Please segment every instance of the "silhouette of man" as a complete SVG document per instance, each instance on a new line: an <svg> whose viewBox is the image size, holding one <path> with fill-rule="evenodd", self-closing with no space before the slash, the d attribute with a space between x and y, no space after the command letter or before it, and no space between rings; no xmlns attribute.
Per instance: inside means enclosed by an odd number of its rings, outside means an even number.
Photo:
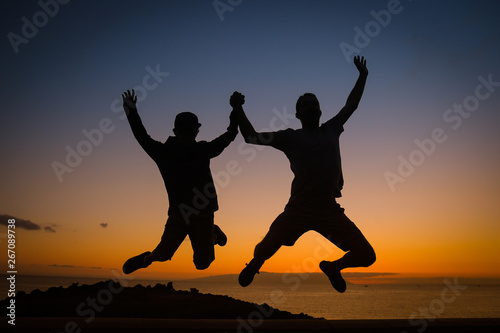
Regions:
<svg viewBox="0 0 500 333"><path fill-rule="evenodd" d="M179 113L175 118L173 131L175 136L170 136L164 143L154 140L148 135L139 115L136 106L137 97L134 91L126 91L122 96L124 109L134 136L143 149L156 163L163 178L169 199L168 219L160 242L152 252L148 251L127 260L122 267L124 274L129 274L138 269L147 267L154 261L169 261L188 234L193 250L193 260L196 268L200 270L207 269L215 258L214 245L224 246L227 241L227 237L218 226L214 224L214 212L218 210L217 196L209 165L210 159L219 155L234 139L238 132L237 118L233 111L230 116L230 123L226 132L211 142L201 141L197 142L196 137L199 132L200 124L196 115L189 112Z"/></svg>
<svg viewBox="0 0 500 333"><path fill-rule="evenodd" d="M236 91L231 97L230 103L238 113L240 130L247 143L271 146L284 152L289 160L294 177L291 187L291 196L284 210L271 225L268 232L260 243L255 247L254 257L239 274L239 284L244 287L248 286L265 261L275 254L282 245L292 246L301 235L310 230L315 230L347 253L341 258L334 261L322 261L319 266L328 277L333 287L339 292L346 291L346 284L341 274L341 270L348 267L367 267L374 263L376 258L373 248L353 222L349 220L335 198L340 197L343 183L339 145L339 137L343 130L343 125L357 108L362 96L368 72L365 59L356 56L354 63L359 72L359 77L344 106L338 114L320 126L321 111L319 102L314 94L306 93L296 101L296 115L303 127L297 130L289 129L275 132L257 133L243 111L244 96Z"/></svg>

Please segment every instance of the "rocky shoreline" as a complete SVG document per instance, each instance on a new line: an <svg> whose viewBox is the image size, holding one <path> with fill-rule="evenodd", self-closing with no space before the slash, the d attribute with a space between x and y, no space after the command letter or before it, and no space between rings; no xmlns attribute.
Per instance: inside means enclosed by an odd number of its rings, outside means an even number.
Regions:
<svg viewBox="0 0 500 333"><path fill-rule="evenodd" d="M231 319L255 317L269 319L315 319L307 314L293 314L289 312L275 309L266 304L255 304L235 299L231 297L222 295L202 294L192 287L190 291L175 290L171 282L166 285L158 283L155 287L138 285L133 287L124 287L118 282L110 280L90 285L80 285L76 283L66 288L60 287L53 287L45 291L35 290L30 293L18 292L15 298L16 302L16 317L80 317L90 322L96 318L152 318L175 319ZM10 299L5 299L0 302L0 307L7 307Z"/></svg>

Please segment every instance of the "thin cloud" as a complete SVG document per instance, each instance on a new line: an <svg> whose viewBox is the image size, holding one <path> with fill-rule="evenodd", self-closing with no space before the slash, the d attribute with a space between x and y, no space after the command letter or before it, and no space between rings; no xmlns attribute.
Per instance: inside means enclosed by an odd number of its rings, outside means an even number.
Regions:
<svg viewBox="0 0 500 333"><path fill-rule="evenodd" d="M78 266L70 265L62 265L56 264L52 264L48 266L52 267L65 268L79 268Z"/></svg>
<svg viewBox="0 0 500 333"><path fill-rule="evenodd" d="M63 264L64 265L56 264L47 265L50 267L65 268L72 268L70 269L76 268L80 269L84 268L89 269L94 269L98 270L102 269L101 267L97 267L93 266L89 267L83 266L79 266Z"/></svg>
<svg viewBox="0 0 500 333"><path fill-rule="evenodd" d="M0 224L3 225L8 225L8 220L11 219L15 219L15 224L16 228L20 228L28 230L41 230L41 226L28 220L26 220L14 217L9 215L3 214L4 215L0 215Z"/></svg>
<svg viewBox="0 0 500 333"><path fill-rule="evenodd" d="M392 276L397 275L400 273L382 272L342 272L342 275L346 277L355 278L375 277L386 276Z"/></svg>
<svg viewBox="0 0 500 333"><path fill-rule="evenodd" d="M45 226L44 229L46 232L50 232L54 233L57 231L51 226Z"/></svg>
<svg viewBox="0 0 500 333"><path fill-rule="evenodd" d="M55 224L44 226L35 223L29 220L27 220L11 216L12 215L10 215L4 214L0 215L0 225L3 225L7 226L8 224L8 220L14 219L16 228L19 228L27 230L33 230L37 231L39 230L43 230L47 232L55 233L56 231L55 227L57 227L57 225Z"/></svg>

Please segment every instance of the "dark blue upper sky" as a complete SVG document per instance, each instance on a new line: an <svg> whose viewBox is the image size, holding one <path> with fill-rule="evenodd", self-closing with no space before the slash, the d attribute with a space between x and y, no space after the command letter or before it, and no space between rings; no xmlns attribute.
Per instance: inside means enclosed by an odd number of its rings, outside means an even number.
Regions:
<svg viewBox="0 0 500 333"><path fill-rule="evenodd" d="M326 117L334 115L343 104L356 78L356 73L340 46L349 44L368 59L370 76L362 105L371 110L357 120L360 132L355 135L362 143L371 132L391 134L389 141L406 134L411 139L438 125L445 110L463 99L474 90L478 75L500 77L498 62L500 52L497 40L500 29L496 15L500 7L497 1L460 2L452 1L225 1L71 1L55 9L53 0L41 1L5 2L2 9L2 102L2 150L5 154L38 155L37 162L47 165L64 157L64 146L78 144L83 129L90 128L107 116L119 129L127 126L118 117L119 105L116 101L122 91L142 84L148 67L167 74L139 103L153 136L164 139L171 134L173 116L178 112L189 110L198 114L205 127L200 136L206 139L217 134L229 110L227 99L233 90L241 90L247 97L247 106L259 128L268 126L272 108L288 107L292 113L296 97L309 90L318 95ZM24 38L27 20L31 24L38 22L38 32L13 47L12 33ZM498 124L498 114L484 115L476 120L486 127ZM16 136L16 147L7 143ZM101 149L110 149L106 141ZM299 126L293 120L289 126Z"/></svg>

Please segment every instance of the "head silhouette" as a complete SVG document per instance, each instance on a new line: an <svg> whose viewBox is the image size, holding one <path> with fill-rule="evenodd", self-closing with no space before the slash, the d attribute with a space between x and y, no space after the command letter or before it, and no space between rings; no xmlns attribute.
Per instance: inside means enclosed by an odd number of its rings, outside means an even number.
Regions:
<svg viewBox="0 0 500 333"><path fill-rule="evenodd" d="M319 101L315 95L311 93L306 93L299 97L296 104L296 117L301 121L303 128L312 128L319 127L319 121L322 113L320 107Z"/></svg>
<svg viewBox="0 0 500 333"><path fill-rule="evenodd" d="M174 127L173 131L177 138L183 143L188 144L194 142L199 131L200 124L196 115L190 112L182 112L177 115L174 122Z"/></svg>

